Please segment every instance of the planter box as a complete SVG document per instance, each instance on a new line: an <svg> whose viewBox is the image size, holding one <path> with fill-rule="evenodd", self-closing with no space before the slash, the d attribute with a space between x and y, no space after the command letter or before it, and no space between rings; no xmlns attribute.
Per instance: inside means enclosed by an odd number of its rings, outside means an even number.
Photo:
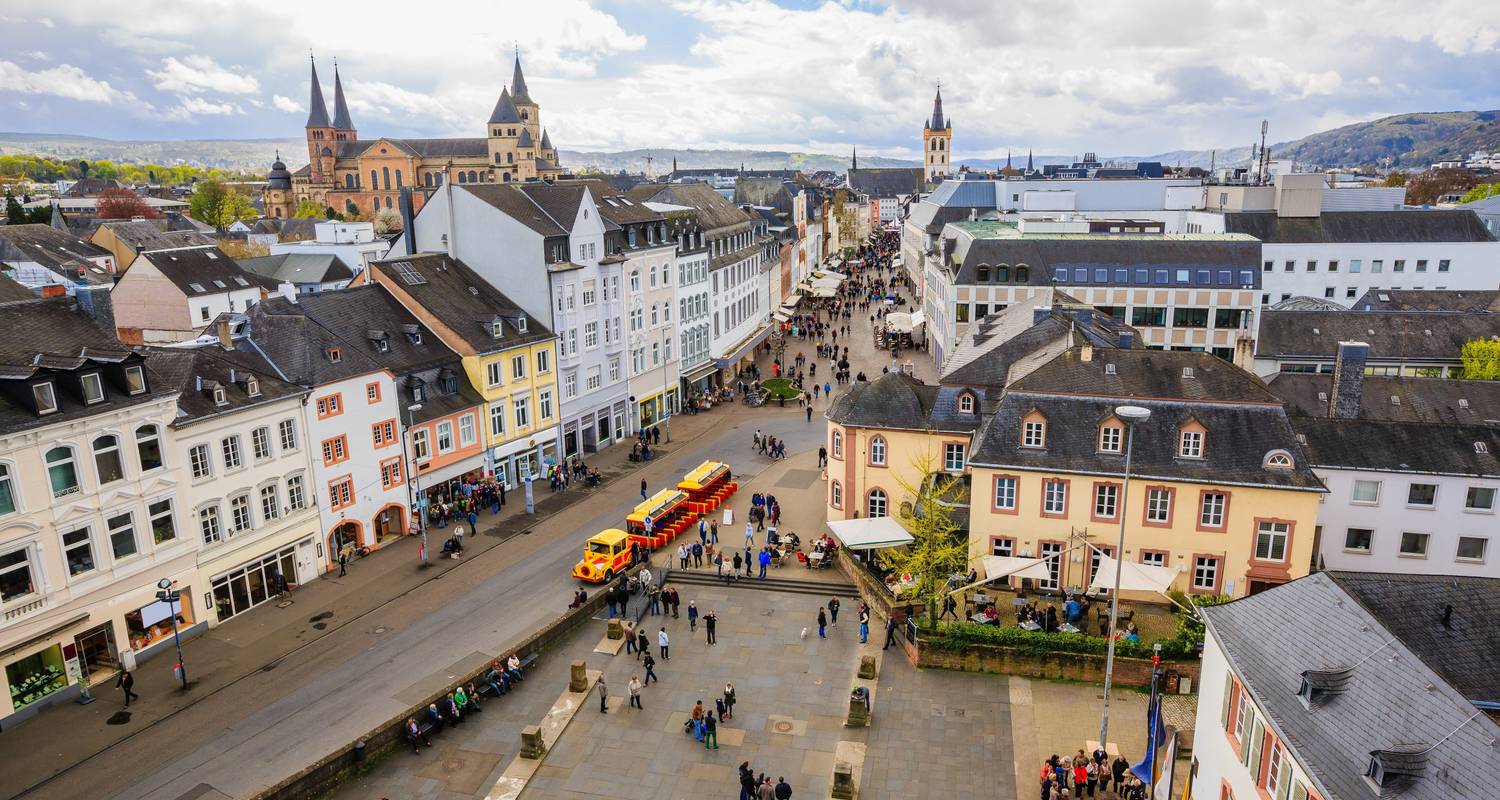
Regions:
<svg viewBox="0 0 1500 800"><path fill-rule="evenodd" d="M923 640L917 650L916 664L920 667L942 668L963 671L1021 675L1027 677L1102 683L1104 679L1106 655L1063 652L1041 652L989 645L971 644L954 649ZM1146 688L1150 685L1152 667L1150 659L1124 658L1116 656L1113 679L1115 685ZM1200 663L1195 661L1163 661L1163 669L1191 679L1195 688L1199 683Z"/></svg>

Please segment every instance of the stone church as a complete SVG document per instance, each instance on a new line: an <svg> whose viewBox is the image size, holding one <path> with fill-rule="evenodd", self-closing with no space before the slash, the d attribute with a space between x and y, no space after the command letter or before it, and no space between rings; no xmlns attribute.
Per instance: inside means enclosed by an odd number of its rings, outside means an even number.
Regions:
<svg viewBox="0 0 1500 800"><path fill-rule="evenodd" d="M541 123L539 105L530 97L517 55L510 87L504 87L486 124L485 138L399 139L393 138L360 139L351 117L338 69L335 64L334 109L331 122L314 62L311 72L310 111L305 130L309 163L292 173L280 158L272 165L264 196L265 214L278 218L290 218L304 199L343 213L355 212L368 219L381 208L396 208L400 190L408 186L426 190L442 186L445 180L461 183L527 182L554 178L561 174L557 152ZM414 205L419 209L429 192L413 192Z"/></svg>

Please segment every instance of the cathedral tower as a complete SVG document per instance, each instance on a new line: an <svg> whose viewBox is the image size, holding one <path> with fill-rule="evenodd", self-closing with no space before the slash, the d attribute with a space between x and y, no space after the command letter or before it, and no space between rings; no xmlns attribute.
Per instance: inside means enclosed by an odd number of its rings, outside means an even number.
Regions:
<svg viewBox="0 0 1500 800"><path fill-rule="evenodd" d="M352 121L346 101L337 64L335 63L335 111L333 123L336 141L350 141L357 140L357 131Z"/></svg>
<svg viewBox="0 0 1500 800"><path fill-rule="evenodd" d="M318 184L332 181L334 157L335 128L330 121L314 61L311 65L310 112L305 127L312 184Z"/></svg>
<svg viewBox="0 0 1500 800"><path fill-rule="evenodd" d="M924 176L930 185L951 174L951 146L952 130L951 119L944 119L940 87L936 94L931 118L924 123L923 138L924 166Z"/></svg>

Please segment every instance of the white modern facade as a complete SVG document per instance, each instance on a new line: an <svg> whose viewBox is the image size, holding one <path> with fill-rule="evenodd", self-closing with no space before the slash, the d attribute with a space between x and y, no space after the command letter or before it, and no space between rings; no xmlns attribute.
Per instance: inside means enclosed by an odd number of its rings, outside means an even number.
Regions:
<svg viewBox="0 0 1500 800"><path fill-rule="evenodd" d="M332 220L315 224L315 239L295 242L274 242L269 245L270 254L335 254L356 273L365 270L370 262L385 258L393 246L391 240L375 235L373 223Z"/></svg>

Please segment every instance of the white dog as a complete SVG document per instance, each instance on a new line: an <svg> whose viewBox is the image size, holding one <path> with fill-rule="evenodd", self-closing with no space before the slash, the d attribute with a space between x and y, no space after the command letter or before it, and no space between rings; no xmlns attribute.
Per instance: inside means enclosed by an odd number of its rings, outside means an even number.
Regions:
<svg viewBox="0 0 1500 800"><path fill-rule="evenodd" d="M802 627L800 634L800 638L806 640L808 632L808 627Z"/></svg>

